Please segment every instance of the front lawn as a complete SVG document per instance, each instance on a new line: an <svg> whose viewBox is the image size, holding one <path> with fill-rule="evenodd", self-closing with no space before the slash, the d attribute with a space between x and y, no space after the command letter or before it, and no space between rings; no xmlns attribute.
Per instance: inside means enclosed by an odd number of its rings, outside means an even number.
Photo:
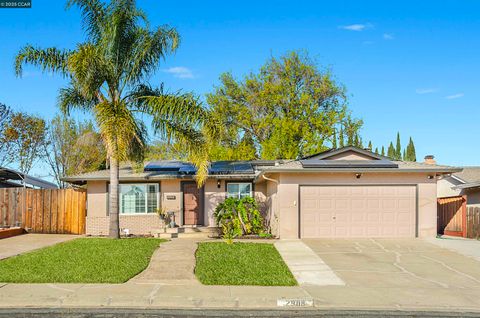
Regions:
<svg viewBox="0 0 480 318"><path fill-rule="evenodd" d="M116 240L104 238L80 238L0 261L0 282L23 283L123 283L144 270L148 265L152 254L162 240L153 238L132 238Z"/></svg>
<svg viewBox="0 0 480 318"><path fill-rule="evenodd" d="M197 277L203 284L210 285L248 285L271 286L292 286L297 284L296 281L276 249L273 244L257 243L235 243L230 245L223 242L216 242L210 243L200 243L196 255L196 267L195 272Z"/></svg>

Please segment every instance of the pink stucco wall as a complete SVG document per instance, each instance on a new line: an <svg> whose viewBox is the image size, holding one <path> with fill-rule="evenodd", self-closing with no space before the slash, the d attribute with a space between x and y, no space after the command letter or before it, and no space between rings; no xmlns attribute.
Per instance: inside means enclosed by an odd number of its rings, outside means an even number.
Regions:
<svg viewBox="0 0 480 318"><path fill-rule="evenodd" d="M436 235L436 179L428 179L428 174L424 173L364 173L360 179L355 178L355 173L283 173L279 175L272 175L272 177L277 177L280 182L276 186L277 191L273 194L269 193L268 198L272 200L276 217L278 218L278 234L280 238L289 239L298 238L299 206L299 185L367 185L380 184L385 185L389 184L402 185L418 185L418 237L432 237Z"/></svg>

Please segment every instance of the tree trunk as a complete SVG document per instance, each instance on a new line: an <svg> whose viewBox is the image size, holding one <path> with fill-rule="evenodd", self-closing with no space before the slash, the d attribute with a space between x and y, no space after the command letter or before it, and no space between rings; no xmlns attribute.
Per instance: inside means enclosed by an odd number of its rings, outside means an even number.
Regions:
<svg viewBox="0 0 480 318"><path fill-rule="evenodd" d="M120 238L119 213L119 195L118 197L119 189L119 166L118 159L114 156L110 156L110 183L109 206L110 223L109 232L109 237L117 239Z"/></svg>

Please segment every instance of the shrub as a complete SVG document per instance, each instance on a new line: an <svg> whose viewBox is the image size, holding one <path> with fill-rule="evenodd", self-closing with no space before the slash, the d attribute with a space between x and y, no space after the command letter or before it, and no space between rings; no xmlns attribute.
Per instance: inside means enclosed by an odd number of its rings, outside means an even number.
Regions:
<svg viewBox="0 0 480 318"><path fill-rule="evenodd" d="M214 215L216 222L222 229L222 237L230 244L235 237L250 234L258 234L263 232L263 221L257 203L253 197L245 197L240 199L236 198L228 198L217 206L215 210Z"/></svg>

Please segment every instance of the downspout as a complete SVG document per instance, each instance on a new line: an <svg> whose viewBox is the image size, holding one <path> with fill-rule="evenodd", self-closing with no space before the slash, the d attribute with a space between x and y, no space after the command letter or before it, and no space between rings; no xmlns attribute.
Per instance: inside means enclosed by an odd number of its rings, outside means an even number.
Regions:
<svg viewBox="0 0 480 318"><path fill-rule="evenodd" d="M277 183L277 193L278 191L278 186L279 182L278 180L266 177L263 173L262 175L261 175L264 180L274 182L276 185ZM269 228L271 225L271 221L273 217L273 207L272 207L269 212ZM278 233L278 228L277 230L277 235Z"/></svg>

